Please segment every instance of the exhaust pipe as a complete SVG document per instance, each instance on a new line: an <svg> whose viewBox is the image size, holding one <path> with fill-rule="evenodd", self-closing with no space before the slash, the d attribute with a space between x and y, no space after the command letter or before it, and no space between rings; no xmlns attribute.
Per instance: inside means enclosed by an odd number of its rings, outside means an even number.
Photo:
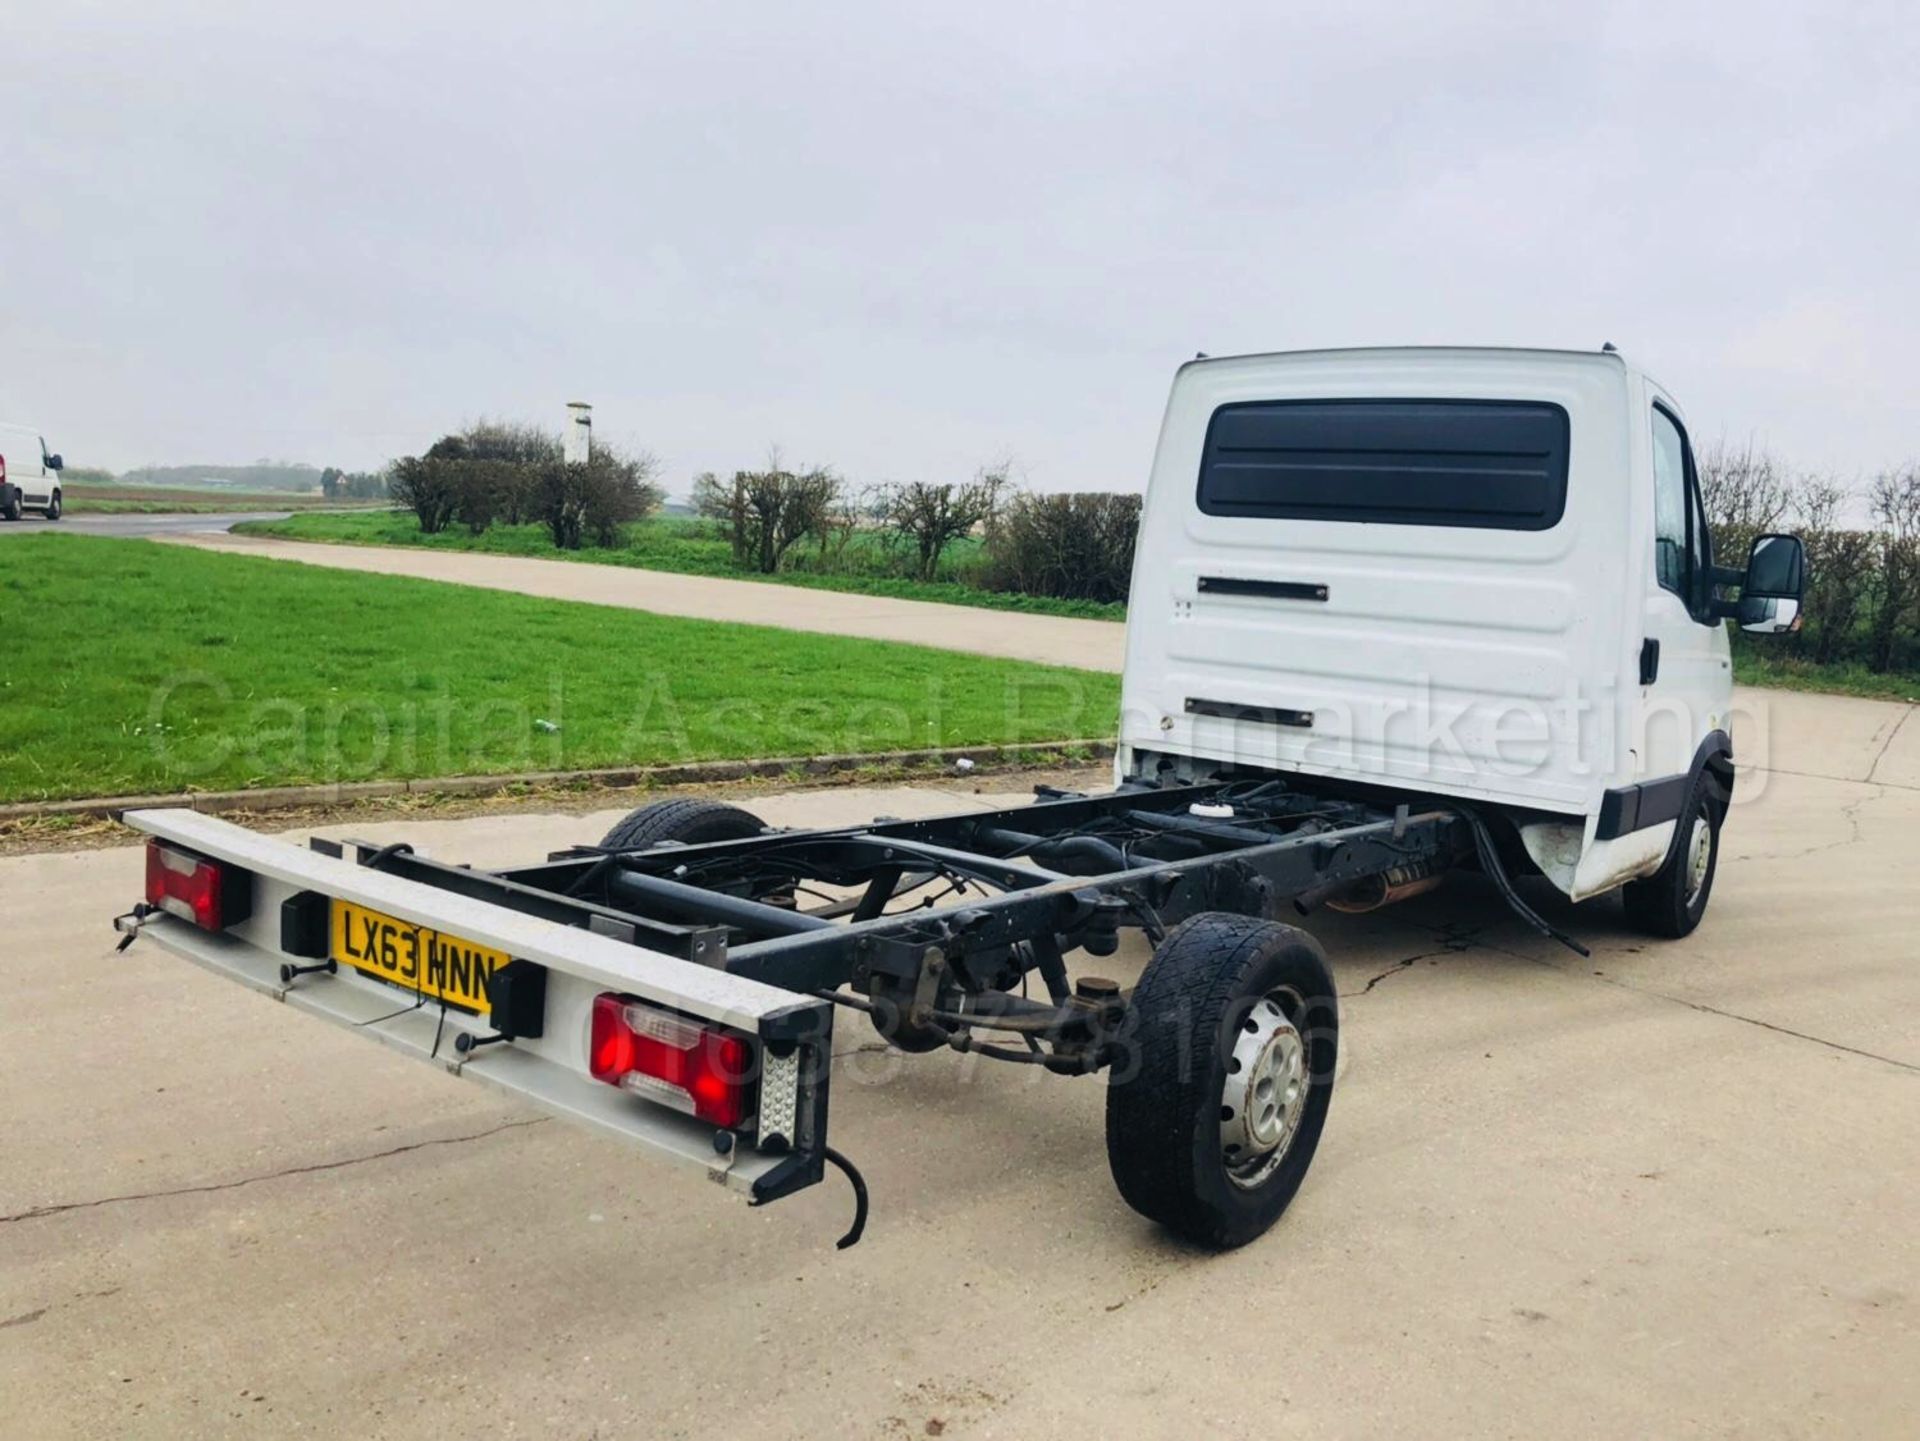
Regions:
<svg viewBox="0 0 1920 1441"><path fill-rule="evenodd" d="M1325 904L1333 910L1351 914L1366 913L1436 889L1444 879L1444 871L1430 863L1395 868L1363 879L1326 899Z"/></svg>

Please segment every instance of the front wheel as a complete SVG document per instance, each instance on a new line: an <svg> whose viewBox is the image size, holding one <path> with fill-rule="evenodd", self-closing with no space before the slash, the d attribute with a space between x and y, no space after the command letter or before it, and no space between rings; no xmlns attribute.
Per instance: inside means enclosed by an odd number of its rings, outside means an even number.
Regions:
<svg viewBox="0 0 1920 1441"><path fill-rule="evenodd" d="M1201 1245L1224 1250L1250 1242L1270 1228L1287 1208L1310 1167L1330 1106L1338 1039L1338 1014L1331 974L1319 946L1304 932L1284 924L1225 913L1203 913L1178 926L1158 947L1130 1001L1128 1035L1116 1055L1107 1093L1106 1134L1110 1168L1121 1195L1136 1211Z"/></svg>
<svg viewBox="0 0 1920 1441"><path fill-rule="evenodd" d="M45 518L50 522L59 520L63 512L63 505L61 493L56 491L52 496L48 505L44 511Z"/></svg>
<svg viewBox="0 0 1920 1441"><path fill-rule="evenodd" d="M1718 840L1722 814L1710 788L1708 771L1702 770L1691 785L1686 805L1678 819L1674 845L1660 870L1646 880L1627 883L1621 890L1627 921L1644 934L1669 939L1683 938L1697 927L1707 907L1717 866Z"/></svg>

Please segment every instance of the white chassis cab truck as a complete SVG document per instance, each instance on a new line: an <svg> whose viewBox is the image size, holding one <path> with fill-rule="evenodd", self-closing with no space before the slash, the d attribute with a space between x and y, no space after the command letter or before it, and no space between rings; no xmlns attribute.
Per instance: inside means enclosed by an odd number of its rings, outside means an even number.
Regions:
<svg viewBox="0 0 1920 1441"><path fill-rule="evenodd" d="M1133 579L1115 788L1096 795L1041 788L1034 803L996 812L818 830L778 830L726 803L676 798L640 807L597 843L506 869L476 870L393 844L289 844L183 808L130 811L124 821L148 835L145 894L115 925L291 1006L685 1166L764 1204L844 1170L854 1188L856 1241L868 1206L858 1168L827 1141L834 1018L849 1010L904 1052L952 1049L1070 1076L1105 1072L1109 1168L1124 1200L1150 1219L1210 1247L1245 1244L1276 1222L1307 1174L1329 1111L1341 1021L1325 956L1301 923L1319 907L1371 911L1473 870L1492 903L1579 950L1528 904L1522 888L1552 886L1577 901L1619 889L1630 920L1654 936L1686 936L1706 909L1733 777L1727 619L1760 633L1796 623L1805 566L1797 538L1763 535L1740 570L1715 567L1682 412L1652 380L1609 348L1599 353L1457 349L1332 351L1195 361L1178 372L1154 459ZM1122 930L1142 931L1153 955L1131 987L1067 961L1113 955Z"/></svg>

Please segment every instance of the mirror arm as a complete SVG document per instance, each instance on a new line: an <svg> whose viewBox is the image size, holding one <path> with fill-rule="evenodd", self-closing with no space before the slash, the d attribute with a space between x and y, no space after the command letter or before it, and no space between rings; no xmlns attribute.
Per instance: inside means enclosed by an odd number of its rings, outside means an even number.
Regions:
<svg viewBox="0 0 1920 1441"><path fill-rule="evenodd" d="M1744 583L1746 575L1745 569L1715 565L1711 569L1711 583L1716 586L1725 586L1740 585Z"/></svg>
<svg viewBox="0 0 1920 1441"><path fill-rule="evenodd" d="M1711 602L1710 615L1713 620L1739 619L1742 604L1737 600L1716 599Z"/></svg>

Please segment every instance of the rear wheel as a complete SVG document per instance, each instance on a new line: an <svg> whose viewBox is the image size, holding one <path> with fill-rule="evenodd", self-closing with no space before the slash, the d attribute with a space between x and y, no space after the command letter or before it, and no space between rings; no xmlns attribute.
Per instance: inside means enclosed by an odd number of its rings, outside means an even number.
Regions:
<svg viewBox="0 0 1920 1441"><path fill-rule="evenodd" d="M17 522L22 518L23 510L20 495L16 490L8 494L4 502L0 504L0 517L9 522Z"/></svg>
<svg viewBox="0 0 1920 1441"><path fill-rule="evenodd" d="M1205 913L1182 924L1161 943L1134 993L1129 1010L1130 1033L1109 1077L1106 1117L1109 1166L1123 1198L1138 1212L1201 1245L1225 1250L1255 1239L1276 1222L1296 1193L1312 1161L1330 1104L1338 1037L1338 1014L1331 974L1319 946L1306 933L1284 924L1224 913Z"/></svg>
<svg viewBox="0 0 1920 1441"><path fill-rule="evenodd" d="M1722 813L1709 787L1709 773L1703 769L1690 787L1687 803L1678 820L1674 845L1661 869L1646 880L1627 883L1621 890L1627 920L1642 933L1672 940L1691 934L1705 914L1717 866L1718 839Z"/></svg>

